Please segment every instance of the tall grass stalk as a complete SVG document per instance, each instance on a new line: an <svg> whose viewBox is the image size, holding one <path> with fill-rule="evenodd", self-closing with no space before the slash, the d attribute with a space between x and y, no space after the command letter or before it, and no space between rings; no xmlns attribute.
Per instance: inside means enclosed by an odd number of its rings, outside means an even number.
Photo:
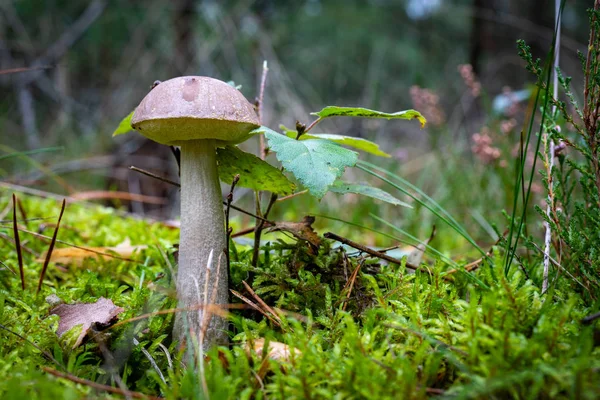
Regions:
<svg viewBox="0 0 600 400"><path fill-rule="evenodd" d="M546 91L544 95L541 118L537 141L535 147L534 158L529 177L529 181L526 190L523 185L524 183L524 176L527 151L531 140L537 107L542 93L542 83L540 80L545 80L545 87L549 88L552 74L551 69L554 60L554 56L557 39L557 30L555 27L551 48L549 53L546 58L544 70L538 81L538 88L532 107L529 108L530 114L527 132L524 147L521 134L521 144L519 162L515 179L513 208L507 240L504 267L506 277L513 261L518 247L519 241L525 222L525 218L531 193L531 189L544 129L544 124L546 120L550 96ZM521 212L517 222L518 205L519 195L522 189L523 201ZM564 6L564 0L561 2L560 15Z"/></svg>

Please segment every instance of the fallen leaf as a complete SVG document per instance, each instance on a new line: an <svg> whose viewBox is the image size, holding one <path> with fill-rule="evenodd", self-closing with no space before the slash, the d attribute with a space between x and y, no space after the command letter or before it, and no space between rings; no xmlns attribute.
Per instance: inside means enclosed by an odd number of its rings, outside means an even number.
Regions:
<svg viewBox="0 0 600 400"><path fill-rule="evenodd" d="M291 354L290 347L283 343L274 341L270 341L268 344L269 348L268 349L267 358L272 360L279 361L291 361ZM253 352L260 357L264 353L265 339L260 338L252 341L252 343L248 342L246 345L246 350L248 353ZM300 350L294 349L294 354L297 355L301 354Z"/></svg>
<svg viewBox="0 0 600 400"><path fill-rule="evenodd" d="M280 231L284 231L290 233L297 238L308 242L316 253L321 243L321 239L313 229L311 224L315 222L315 217L311 216L305 216L302 221L298 223L294 222L285 222L287 221L275 222L274 225L269 230L269 232Z"/></svg>
<svg viewBox="0 0 600 400"><path fill-rule="evenodd" d="M74 263L79 264L86 258L96 258L101 259L112 258L129 259L134 253L147 248L147 245L131 245L130 241L128 238L122 243L113 247L83 247L83 246L54 249L51 255L50 262L66 264ZM43 262L46 256L46 252L44 251L36 261Z"/></svg>
<svg viewBox="0 0 600 400"><path fill-rule="evenodd" d="M73 348L78 347L90 330L92 324L97 323L103 325L109 325L116 320L117 315L123 312L124 309L115 305L111 300L101 297L94 303L62 304L51 310L50 315L58 315L60 319L57 331L57 335L61 337L72 328L81 325L81 332L74 344Z"/></svg>
<svg viewBox="0 0 600 400"><path fill-rule="evenodd" d="M434 224L431 234L429 238L419 244L415 248L407 257L407 263L418 266L420 265L425 251L427 246L431 240L435 237L436 228Z"/></svg>

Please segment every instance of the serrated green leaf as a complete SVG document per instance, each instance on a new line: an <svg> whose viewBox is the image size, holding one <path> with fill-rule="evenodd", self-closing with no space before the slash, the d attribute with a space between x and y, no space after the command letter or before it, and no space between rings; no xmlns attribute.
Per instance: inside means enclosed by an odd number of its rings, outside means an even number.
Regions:
<svg viewBox="0 0 600 400"><path fill-rule="evenodd" d="M342 175L346 167L355 166L359 155L355 152L330 141L321 139L313 139L297 141L286 136L275 132L267 128L263 131L268 141L270 149L275 152L277 158L286 170L290 171L309 191L313 195L318 198L322 198L334 181Z"/></svg>
<svg viewBox="0 0 600 400"><path fill-rule="evenodd" d="M398 199L387 192L381 189L371 186L366 183L351 183L338 180L329 188L329 191L341 194L352 193L359 194L390 203L390 204L412 208L411 205Z"/></svg>
<svg viewBox="0 0 600 400"><path fill-rule="evenodd" d="M387 113L359 107L349 107L327 106L320 111L311 114L319 117L323 119L324 118L336 116L345 116L369 118L401 119L418 119L423 128L427 120L422 115L422 114L415 110L406 110L393 113Z"/></svg>
<svg viewBox="0 0 600 400"><path fill-rule="evenodd" d="M115 131L113 132L112 137L117 136L126 133L134 129L131 126L131 121L134 111L133 111L127 115L119 124Z"/></svg>
<svg viewBox="0 0 600 400"><path fill-rule="evenodd" d="M227 147L217 149L217 158L219 177L222 181L231 184L235 175L239 173L240 179L237 185L255 190L265 190L282 195L288 195L294 192L295 186L280 170L276 168L252 154L243 151L236 146L225 146Z"/></svg>

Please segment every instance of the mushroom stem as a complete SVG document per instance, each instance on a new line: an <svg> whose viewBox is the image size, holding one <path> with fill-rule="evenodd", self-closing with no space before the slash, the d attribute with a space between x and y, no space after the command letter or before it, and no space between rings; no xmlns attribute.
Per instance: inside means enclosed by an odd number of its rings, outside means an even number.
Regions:
<svg viewBox="0 0 600 400"><path fill-rule="evenodd" d="M228 304L228 273L225 258L222 254L226 247L226 237L224 229L224 216L221 192L217 169L215 140L209 139L182 141L181 148L181 224L177 281L178 308L192 307L202 304ZM215 314L211 317L201 310L195 311L183 311L177 314L174 329L174 338L180 342L191 339L190 331L197 340L204 351L214 345L227 344L227 321ZM208 323L208 327L203 326Z"/></svg>

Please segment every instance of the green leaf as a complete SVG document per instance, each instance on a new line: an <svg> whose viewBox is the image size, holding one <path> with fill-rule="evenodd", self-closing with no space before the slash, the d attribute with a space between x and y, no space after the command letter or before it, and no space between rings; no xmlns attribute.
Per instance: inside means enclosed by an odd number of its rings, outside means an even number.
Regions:
<svg viewBox="0 0 600 400"><path fill-rule="evenodd" d="M346 167L355 166L359 155L352 150L346 149L331 141L320 139L311 139L299 141L289 138L270 129L262 129L268 141L270 149L275 152L277 158L286 170L290 171L309 191L313 195L318 198L322 198L334 181L342 175Z"/></svg>
<svg viewBox="0 0 600 400"><path fill-rule="evenodd" d="M298 140L315 139L323 139L332 141L337 143L343 145L367 152L382 157L391 157L390 155L380 150L379 145L366 139L349 136L335 134L322 133L318 134L303 134ZM286 136L290 138L295 139L297 135L297 131L290 129L281 124L280 127Z"/></svg>
<svg viewBox="0 0 600 400"><path fill-rule="evenodd" d="M134 129L131 126L131 121L134 111L133 111L127 115L119 124L116 130L113 132L112 137L117 136L126 133Z"/></svg>
<svg viewBox="0 0 600 400"><path fill-rule="evenodd" d="M231 184L235 175L239 173L240 179L237 185L255 190L265 190L282 195L288 195L294 192L295 186L280 170L276 168L252 154L243 151L236 146L226 146L226 148L217 148L217 158L219 177L222 181Z"/></svg>
<svg viewBox="0 0 600 400"><path fill-rule="evenodd" d="M310 114L315 115L322 119L335 116L345 116L369 118L401 119L418 119L423 128L427 120L422 115L422 114L415 110L408 110L392 113L388 113L357 107L349 107L327 106L320 111L315 113Z"/></svg>
<svg viewBox="0 0 600 400"><path fill-rule="evenodd" d="M350 183L338 180L329 188L329 191L341 194L352 193L363 195L390 203L391 204L412 208L411 205L398 199L387 192L378 188L370 186L366 183Z"/></svg>
<svg viewBox="0 0 600 400"><path fill-rule="evenodd" d="M323 134L305 134L300 137L300 140L313 139L323 139L332 141L342 145L348 146L360 150L379 156L384 157L391 157L390 155L380 150L379 145L366 139L342 135L322 133Z"/></svg>

